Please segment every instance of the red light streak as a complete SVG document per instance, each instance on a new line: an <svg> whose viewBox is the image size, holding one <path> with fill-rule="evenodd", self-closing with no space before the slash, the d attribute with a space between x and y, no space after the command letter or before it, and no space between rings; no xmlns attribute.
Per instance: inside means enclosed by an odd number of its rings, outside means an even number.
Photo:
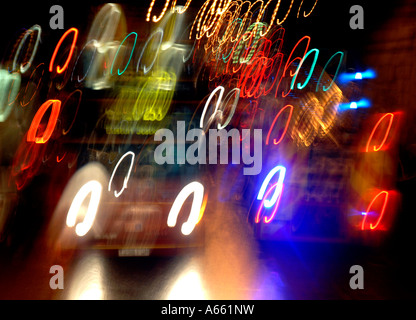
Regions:
<svg viewBox="0 0 416 320"><path fill-rule="evenodd" d="M65 152L61 158L60 159L58 154L56 158L57 163L60 163L65 157L67 153L66 150Z"/></svg>
<svg viewBox="0 0 416 320"><path fill-rule="evenodd" d="M391 127L393 123L394 115L391 113L385 113L379 120L374 127L368 140L366 147L366 152L370 152L370 144L377 129L384 119L389 116L390 118L387 130L386 131L383 139L378 148L374 145L372 151L376 152L380 150L384 145L387 139L390 132Z"/></svg>
<svg viewBox="0 0 416 320"><path fill-rule="evenodd" d="M375 196L369 205L366 211L366 213L362 222L361 229L362 230L366 229L365 228L365 224L368 214L374 203L380 196L384 194L384 200L382 208L378 219L375 225L374 225L370 223L370 229L373 230L377 228L380 223L382 219L387 205L389 193L388 191L381 191Z"/></svg>
<svg viewBox="0 0 416 320"><path fill-rule="evenodd" d="M50 63L49 67L49 71L52 72L53 70L53 65L55 61L56 56L62 43L67 36L72 32L74 33L73 39L68 57L63 67L57 66L57 73L59 74L66 70L71 59L73 54L78 35L78 29L74 28L70 28L70 29L66 31L59 41L53 53Z"/></svg>
<svg viewBox="0 0 416 320"><path fill-rule="evenodd" d="M49 100L43 103L36 113L33 119L27 134L27 142L43 143L47 142L51 136L53 131L55 128L60 110L61 102L60 100ZM39 127L41 121L45 113L50 106L52 106L51 114L48 121L48 124L42 136L40 137L36 137L36 134Z"/></svg>
<svg viewBox="0 0 416 320"><path fill-rule="evenodd" d="M44 73L44 68L43 70L35 90L30 99L26 102L24 102L24 100L30 81L35 73L39 67L44 65L44 63L40 63L33 71L29 79L24 92L24 95L20 103L22 107L23 107L27 106L34 97L39 88L42 79L41 79Z"/></svg>
<svg viewBox="0 0 416 320"><path fill-rule="evenodd" d="M308 36L304 36L299 40L293 48L286 63L280 80L278 86L277 84L275 96L277 98L278 94L278 90L280 86L282 80L286 75L286 73L290 65L294 63L294 62L298 60L300 64L301 63L308 52L310 42L311 38ZM295 50L298 46L303 40L307 40L307 44L304 52L302 57L297 57L292 60L290 60ZM282 97L286 97L291 91L291 89L289 89L289 90L285 95L283 91L282 92ZM289 75L292 77L296 75L296 69L294 74L291 69Z"/></svg>
<svg viewBox="0 0 416 320"><path fill-rule="evenodd" d="M10 179L14 178L14 182L18 190L21 190L30 180L36 173L42 161L42 159L46 150L45 145L41 144L31 143L27 143L25 136L17 150L14 157L11 172Z"/></svg>
<svg viewBox="0 0 416 320"><path fill-rule="evenodd" d="M261 211L264 207L264 202L268 197L271 192L278 186L279 182L278 182L274 184L267 190L267 191L261 202L258 210L256 214L255 223L259 223L260 221L260 215ZM282 190L279 195L277 200L273 208L273 210L271 214L268 218L264 216L264 222L267 224L271 222L274 218L280 203L281 198L283 191L284 186L282 183Z"/></svg>
<svg viewBox="0 0 416 320"><path fill-rule="evenodd" d="M21 78L19 73L17 72L13 72L11 77L13 78L12 82L11 83L8 95L7 104L7 106L11 106L16 102L18 97L21 92L19 91L21 83ZM12 95L13 96L14 95L16 91L18 91L12 101L10 101ZM18 84L17 85L14 83L16 83L16 79ZM16 85L17 88L18 89L15 89L15 85Z"/></svg>
<svg viewBox="0 0 416 320"><path fill-rule="evenodd" d="M292 117L293 111L293 106L291 105L287 105L281 109L276 116L273 121L268 133L266 140L266 145L268 145L270 136L271 133L277 120L283 112L286 109L290 107L289 115L285 126L284 131L278 141L277 142L275 138L273 141L274 145L278 145L283 139L288 129L289 124Z"/></svg>

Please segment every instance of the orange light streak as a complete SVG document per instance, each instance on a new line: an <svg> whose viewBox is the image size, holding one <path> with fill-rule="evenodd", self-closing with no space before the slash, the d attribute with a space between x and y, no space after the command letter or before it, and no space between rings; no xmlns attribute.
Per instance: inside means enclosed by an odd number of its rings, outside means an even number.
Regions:
<svg viewBox="0 0 416 320"><path fill-rule="evenodd" d="M57 73L60 74L67 69L68 66L73 54L78 35L78 29L74 28L71 28L65 32L59 41L53 53L50 63L49 67L49 71L52 72L53 70L53 65L55 61L56 56L62 43L67 36L72 32L74 33L73 38L73 39L68 57L63 67L57 66Z"/></svg>
<svg viewBox="0 0 416 320"><path fill-rule="evenodd" d="M366 211L366 213L362 222L362 224L361 229L364 230L365 226L365 222L367 218L368 214L374 203L380 196L384 194L384 200L382 208L378 219L375 225L374 225L370 223L370 229L374 230L375 229L377 228L380 223L382 219L387 205L389 193L388 191L382 191L376 195L371 202L368 207Z"/></svg>
<svg viewBox="0 0 416 320"><path fill-rule="evenodd" d="M268 145L270 136L271 133L277 120L283 112L286 109L290 107L289 115L285 126L284 131L278 141L277 142L275 138L273 141L274 145L278 145L283 139L288 129L289 124L292 117L293 111L293 106L291 105L287 105L281 109L276 116L273 121L268 133L266 140L266 145Z"/></svg>
<svg viewBox="0 0 416 320"><path fill-rule="evenodd" d="M61 102L60 100L49 100L43 103L36 113L33 119L27 134L27 142L43 143L47 142L51 136L53 131L55 128L60 110ZM36 134L39 127L41 121L45 113L50 106L52 106L52 110L48 122L48 124L42 136L40 137L36 137Z"/></svg>
<svg viewBox="0 0 416 320"><path fill-rule="evenodd" d="M373 146L373 150L371 150L372 151L376 152L380 150L384 145L387 139L390 132L391 127L393 123L394 115L391 113L385 113L379 120L374 127L366 145L366 152L370 152L370 141L371 142L376 131L379 126L383 121L386 117L390 116L388 127L385 134L383 139L379 146L380 147Z"/></svg>

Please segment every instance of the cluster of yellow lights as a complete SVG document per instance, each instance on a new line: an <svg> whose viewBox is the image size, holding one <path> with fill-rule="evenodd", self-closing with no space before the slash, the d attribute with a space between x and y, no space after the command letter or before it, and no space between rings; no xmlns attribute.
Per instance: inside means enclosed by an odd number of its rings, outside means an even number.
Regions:
<svg viewBox="0 0 416 320"><path fill-rule="evenodd" d="M166 116L172 100L176 84L176 78L175 73L163 71L156 71L151 77L140 77L138 81L140 89L127 87L122 89L117 97L115 104L107 111L107 117L112 120L117 120L138 121L142 119L146 121L160 121Z"/></svg>
<svg viewBox="0 0 416 320"><path fill-rule="evenodd" d="M170 2L170 0L166 0L162 11L158 17L155 14L152 18L152 22L156 22L160 21L165 14L169 6ZM154 3L155 5L156 0L152 0L148 9L148 11L146 17L146 21L150 21L151 15L153 9ZM187 0L186 4L182 7L177 8L177 13L181 14L185 12L189 6L192 0ZM171 10L174 11L175 9L177 0L173 0L171 7Z"/></svg>
<svg viewBox="0 0 416 320"><path fill-rule="evenodd" d="M242 27L249 21L250 21L249 25L261 22L264 17L269 6L274 0L270 0L266 3L261 0L257 0L252 3L252 2L240 0L235 1L227 0L207 0L202 6L198 12L191 29L189 37L191 39L195 28L196 34L196 39L201 39L204 35L209 38L218 33L222 24L227 22L233 24L238 20ZM281 5L281 0L278 0L272 14L270 21L266 30L260 35L262 36L266 35L272 28L274 24L279 25L283 24L289 16L293 6L294 0L291 0L289 7L282 20L277 18L278 13ZM307 14L305 10L302 16L307 17L314 11L318 0L316 0L311 10ZM303 0L298 8L297 17L298 19L303 2ZM218 37L217 41L225 41L228 39L220 38ZM256 17L255 21L252 20L256 12L259 12ZM231 16L233 19L226 19L226 16ZM230 25L229 24L225 30L229 29ZM207 32L213 29L210 33Z"/></svg>
<svg viewBox="0 0 416 320"><path fill-rule="evenodd" d="M342 91L334 83L330 90L324 92L318 97L314 94L311 93L307 95L307 100L301 107L296 110L296 113L293 128L291 131L291 136L292 138L298 146L302 145L306 147L310 146L317 136L322 137L327 136L336 143L330 132L336 120L338 112L338 107L343 98Z"/></svg>

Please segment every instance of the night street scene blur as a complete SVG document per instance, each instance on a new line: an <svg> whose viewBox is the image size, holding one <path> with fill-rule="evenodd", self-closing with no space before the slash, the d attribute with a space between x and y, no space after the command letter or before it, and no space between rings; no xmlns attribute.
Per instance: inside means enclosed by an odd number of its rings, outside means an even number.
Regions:
<svg viewBox="0 0 416 320"><path fill-rule="evenodd" d="M416 241L412 235L416 220L416 0L382 1L322 0L126 0L121 2L50 0L46 1L10 1L3 3L0 36L0 300L410 300L416 299L416 265L413 252Z"/></svg>

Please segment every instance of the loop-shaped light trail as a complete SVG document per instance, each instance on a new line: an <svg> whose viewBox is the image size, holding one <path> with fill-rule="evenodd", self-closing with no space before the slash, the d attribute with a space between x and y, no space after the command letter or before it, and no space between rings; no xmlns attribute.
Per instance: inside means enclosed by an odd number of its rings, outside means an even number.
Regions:
<svg viewBox="0 0 416 320"><path fill-rule="evenodd" d="M67 69L68 66L73 54L75 47L78 35L78 29L74 28L71 28L65 32L59 41L53 53L50 63L49 67L49 71L52 72L53 70L53 65L55 61L56 57L57 54L61 45L64 40L70 33L74 33L72 42L69 54L65 63L62 68L58 65L56 70L58 74L60 74Z"/></svg>
<svg viewBox="0 0 416 320"><path fill-rule="evenodd" d="M284 178L285 180L286 168L283 166L278 166L274 167L268 174L264 180L258 194L257 199L258 200L263 200L263 196L264 198L264 208L268 208L272 207L280 196L282 192ZM270 200L265 197L264 197L266 190L267 186L273 177L277 172L279 172L279 176L278 180L277 185L275 188L275 192Z"/></svg>
<svg viewBox="0 0 416 320"><path fill-rule="evenodd" d="M388 202L389 192L387 191L381 191L375 196L369 205L364 215L364 217L362 222L361 229L364 230L365 228L365 223L369 213L374 203L379 197L384 195L384 200L379 217L377 221L374 225L370 222L370 229L372 230L376 229L379 225L383 217Z"/></svg>
<svg viewBox="0 0 416 320"><path fill-rule="evenodd" d="M82 205L85 200L89 194L91 194L89 203L88 204L88 208L83 221L77 224L75 230L76 234L81 237L85 235L91 228L94 222L97 212L101 197L102 191L102 187L101 183L95 180L91 180L82 186L74 198L72 202L69 210L67 215L66 224L69 227L74 227L78 215Z"/></svg>
<svg viewBox="0 0 416 320"><path fill-rule="evenodd" d="M240 89L238 88L234 88L228 93L225 99L224 105L226 106L227 104L226 102L231 99L231 96L235 90L236 92L236 96L231 107L231 111L230 111L229 115L223 125L222 126L219 122L217 127L218 129L219 130L224 129L230 122L234 114L239 100L240 94ZM222 112L224 112L225 108L225 106L223 111L222 109Z"/></svg>
<svg viewBox="0 0 416 320"><path fill-rule="evenodd" d="M123 186L121 190L119 192L115 191L114 192L115 197L119 197L122 193L127 187L128 181L130 177L133 166L135 155L133 152L129 151L128 151L120 158L115 167L110 178L108 186L108 191L111 191L111 184L113 180L116 170L117 172L118 167L125 157L130 155L131 157L130 166L128 172L123 181Z"/></svg>
<svg viewBox="0 0 416 320"><path fill-rule="evenodd" d="M217 91L220 91L218 100L217 101L215 108L212 114L215 115L217 111L222 100L223 95L224 91L225 90L223 86L219 86L213 90L208 98L206 102L201 116L200 123L200 128L203 128L204 119L209 105L213 97Z"/></svg>
<svg viewBox="0 0 416 320"><path fill-rule="evenodd" d="M285 110L290 107L288 119L286 120L286 124L284 130L279 139L279 140L276 141L276 139L273 140L274 145L278 145L283 139L284 138L291 120L293 112L293 106L291 105L287 105L281 109L276 116L273 121L268 133L266 140L266 145L270 144L269 143L270 135L274 127L277 120L283 112Z"/></svg>
<svg viewBox="0 0 416 320"><path fill-rule="evenodd" d="M145 43L140 54L136 68L136 72L138 72L140 68L141 61L143 57L145 51L150 43L152 44L152 48L154 47L152 42L150 41L156 36L158 36L157 44L155 52L153 55L154 57L149 67L148 67L144 65L143 68L143 73L146 74L151 70L159 54L160 46L161 48L163 37L163 33L164 35L163 29L159 28L153 32L149 37ZM155 41L157 40L152 40Z"/></svg>
<svg viewBox="0 0 416 320"><path fill-rule="evenodd" d="M22 98L20 103L22 107L24 107L28 105L33 99L39 88L42 80L42 77L44 73L44 63L40 63L33 71L28 81L27 82L24 92L24 94ZM26 102L25 101L26 94L28 90L29 86L32 82L30 81L33 77L39 67L40 67L43 66L42 73L39 78L40 78L37 84L36 88L33 93L30 99Z"/></svg>
<svg viewBox="0 0 416 320"><path fill-rule="evenodd" d="M128 38L132 35L135 35L133 47L132 47L129 59L123 71L120 74L120 70L118 67L117 71L118 75L122 75L126 70L130 62L133 55L134 50L136 45L138 34L135 32L131 32L126 36L120 44L115 55L111 66L110 73L113 74L113 72L114 62L115 62L118 55L119 51L123 44L126 40Z"/></svg>
<svg viewBox="0 0 416 320"><path fill-rule="evenodd" d="M69 96L68 96L63 104L62 109L65 107L67 102L69 101L70 97L76 93L80 94L79 95L76 111L72 121L68 129L67 130L63 129L62 132L63 135L65 135L70 131L74 124L76 119L79 108L81 103L82 95L82 91L78 89L69 94Z"/></svg>
<svg viewBox="0 0 416 320"><path fill-rule="evenodd" d="M193 201L189 217L187 221L182 225L181 230L182 234L189 235L193 230L198 222L201 218L201 208L203 203L204 193L204 188L202 184L198 182L194 181L185 186L180 192L176 198L172 206L168 216L167 225L170 227L174 227L176 224L177 218L185 200L193 193L194 195Z"/></svg>
<svg viewBox="0 0 416 320"><path fill-rule="evenodd" d="M89 40L84 46L80 52L74 65L71 75L71 81L73 81L74 72L78 63L78 62L84 51L88 46L91 43L94 49L94 53L93 54L89 65L82 79L80 79L79 74L77 78L78 83L82 82L87 76L91 68L91 66L93 62L97 51L98 43L95 39L91 39L93 40Z"/></svg>
<svg viewBox="0 0 416 320"><path fill-rule="evenodd" d="M37 51L38 45L41 39L41 27L38 25L33 25L31 28L26 31L22 39L19 44L14 57L13 62L12 70L16 71L17 67L17 60L20 55L20 52L28 36L32 34L33 32L37 31L37 37L29 61L24 64L20 64L20 72L23 74L29 69L32 64L33 61Z"/></svg>
<svg viewBox="0 0 416 320"><path fill-rule="evenodd" d="M332 80L329 86L327 87L326 88L324 84L323 87L323 91L326 91L330 89L334 82L337 76L343 60L344 54L345 53L341 51L337 51L339 52L334 53L327 62L323 69L321 74L318 80L316 87L316 92L318 92L319 88L319 84L324 74L324 72L327 67L333 58L338 54L340 55L340 56L337 68Z"/></svg>
<svg viewBox="0 0 416 320"><path fill-rule="evenodd" d="M295 74L292 80L291 84L290 89L293 90L294 84L301 68L303 63L306 59L311 53L314 53L314 59L307 78L303 84L299 83L297 83L297 88L301 90L302 89L306 86L312 76L315 67L319 54L319 49L310 49L302 59L295 72Z"/></svg>
<svg viewBox="0 0 416 320"><path fill-rule="evenodd" d="M375 152L379 151L384 145L389 135L391 129L392 123L393 125L394 114L390 113L386 113L380 118L374 127L371 133L366 146L366 152L374 151ZM390 117L389 120L388 126L383 139L378 147L374 145L371 151L370 148L370 144L377 129L386 117Z"/></svg>
<svg viewBox="0 0 416 320"><path fill-rule="evenodd" d="M60 111L61 104L61 100L49 100L43 103L36 113L33 119L27 134L27 142L43 143L47 142L51 136L55 128ZM41 137L37 137L36 134L41 121L45 113L49 107L52 107L51 113L48 122L47 126Z"/></svg>
<svg viewBox="0 0 416 320"><path fill-rule="evenodd" d="M319 0L316 0L312 8L309 13L306 14L306 11L303 12L303 16L306 18L307 17L311 14L315 7L318 1ZM299 18L299 14L303 3L305 1L303 0L302 0L300 5L298 9L297 18Z"/></svg>
<svg viewBox="0 0 416 320"><path fill-rule="evenodd" d="M260 205L256 214L255 220L255 224L260 222L260 214L264 207L264 203L266 199L272 191L278 187L279 183L278 182L274 184L267 190L267 191ZM280 193L277 200L275 204L272 212L269 217L264 217L264 222L267 224L271 222L274 218L280 203L282 192L280 192ZM283 187L282 185L282 189L283 191Z"/></svg>

